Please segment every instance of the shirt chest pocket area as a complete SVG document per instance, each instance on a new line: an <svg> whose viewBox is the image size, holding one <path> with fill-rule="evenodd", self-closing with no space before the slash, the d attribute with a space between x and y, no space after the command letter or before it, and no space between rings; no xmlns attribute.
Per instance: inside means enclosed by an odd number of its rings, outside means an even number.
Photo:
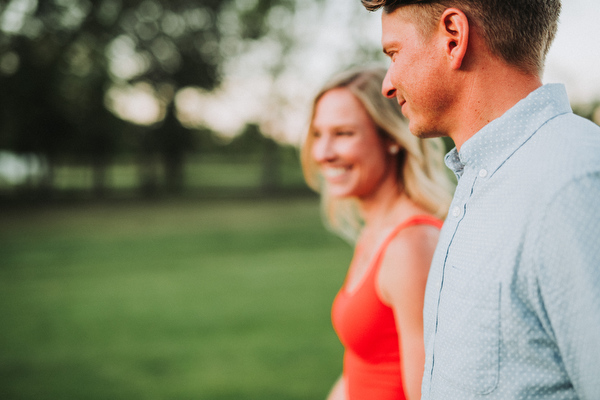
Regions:
<svg viewBox="0 0 600 400"><path fill-rule="evenodd" d="M485 394L492 392L498 386L499 372L500 332L500 306L501 284L493 279L488 279L473 267L463 268L456 266L449 266L444 276L443 284L440 296L437 330L434 353L435 373L439 373L440 377L453 385L472 393Z"/></svg>

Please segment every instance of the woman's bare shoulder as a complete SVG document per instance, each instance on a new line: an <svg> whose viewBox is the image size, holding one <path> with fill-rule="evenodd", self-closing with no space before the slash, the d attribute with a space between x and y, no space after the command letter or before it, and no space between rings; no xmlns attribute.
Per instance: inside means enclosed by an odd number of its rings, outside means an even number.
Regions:
<svg viewBox="0 0 600 400"><path fill-rule="evenodd" d="M378 275L378 283L383 301L390 302L394 293L403 292L401 293L412 292L415 288L420 292L420 288L425 285L427 277L439 235L439 228L428 224L418 224L403 229L390 241L384 252Z"/></svg>

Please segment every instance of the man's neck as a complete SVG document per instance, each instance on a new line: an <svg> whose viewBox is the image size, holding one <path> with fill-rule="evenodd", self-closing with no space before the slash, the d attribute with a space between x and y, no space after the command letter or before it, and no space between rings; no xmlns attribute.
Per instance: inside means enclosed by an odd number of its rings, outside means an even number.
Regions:
<svg viewBox="0 0 600 400"><path fill-rule="evenodd" d="M520 101L542 85L541 79L537 75L526 74L512 66L496 62L489 62L483 68L465 73L461 93L458 98L462 99L455 109L455 123L448 135L452 138L458 150L470 138L490 122L498 118Z"/></svg>

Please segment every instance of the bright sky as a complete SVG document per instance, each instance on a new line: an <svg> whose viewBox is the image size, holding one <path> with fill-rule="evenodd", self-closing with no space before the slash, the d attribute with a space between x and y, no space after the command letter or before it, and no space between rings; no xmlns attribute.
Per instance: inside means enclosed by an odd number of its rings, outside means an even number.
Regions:
<svg viewBox="0 0 600 400"><path fill-rule="evenodd" d="M571 101L576 102L586 102L600 99L600 31L598 27L600 20L600 3L596 0L563 0L562 10L559 28L557 36L547 58L544 82L561 82L565 84Z"/></svg>

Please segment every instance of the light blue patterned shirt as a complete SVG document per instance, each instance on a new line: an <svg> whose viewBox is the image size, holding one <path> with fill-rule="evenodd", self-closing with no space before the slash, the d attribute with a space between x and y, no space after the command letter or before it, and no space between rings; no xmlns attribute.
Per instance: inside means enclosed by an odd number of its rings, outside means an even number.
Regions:
<svg viewBox="0 0 600 400"><path fill-rule="evenodd" d="M460 179L435 254L427 286L424 312L426 360L422 391L423 399L463 400L470 399L600 399L600 127L572 113L564 87L553 83L539 88L465 142L459 153L454 149L446 157L446 163Z"/></svg>

